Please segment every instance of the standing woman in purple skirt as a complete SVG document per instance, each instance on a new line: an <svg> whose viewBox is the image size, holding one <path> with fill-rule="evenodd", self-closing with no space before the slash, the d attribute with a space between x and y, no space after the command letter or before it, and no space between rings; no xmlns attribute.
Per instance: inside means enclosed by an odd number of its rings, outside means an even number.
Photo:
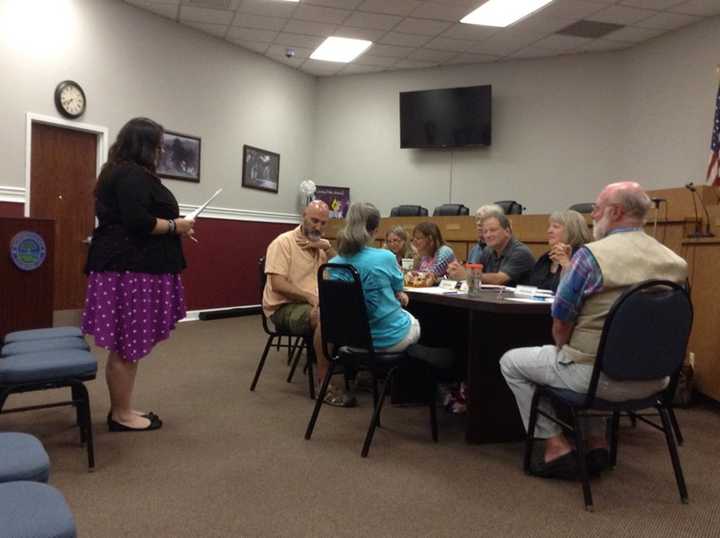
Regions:
<svg viewBox="0 0 720 538"><path fill-rule="evenodd" d="M180 218L177 200L154 173L161 154L162 126L147 118L135 118L123 126L109 152L109 157L101 171L95 191L96 214L99 224L94 231L85 271L88 276L86 300L82 321L82 332L94 335L96 345L110 350L105 372L112 407L107 418L110 432L159 430L163 423L157 415L136 410L130 405L139 360L147 356L158 342L168 338L177 321L185 316L184 294L180 273L186 266L181 243L181 236L193 236L193 221Z"/></svg>

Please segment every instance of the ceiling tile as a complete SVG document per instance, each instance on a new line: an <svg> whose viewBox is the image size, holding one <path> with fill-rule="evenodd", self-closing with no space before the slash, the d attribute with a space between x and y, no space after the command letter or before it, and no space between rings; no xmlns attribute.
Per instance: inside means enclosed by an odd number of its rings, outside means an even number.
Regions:
<svg viewBox="0 0 720 538"><path fill-rule="evenodd" d="M530 34L523 32L507 30L491 37L472 46L467 52L505 56L534 43L545 36L544 35Z"/></svg>
<svg viewBox="0 0 720 538"><path fill-rule="evenodd" d="M301 65L301 70L319 76L327 76L332 75L340 71L347 64L338 62L330 62L308 59Z"/></svg>
<svg viewBox="0 0 720 538"><path fill-rule="evenodd" d="M407 58L411 60L430 61L428 62L444 63L459 54L457 52L439 51L422 48L414 51Z"/></svg>
<svg viewBox="0 0 720 538"><path fill-rule="evenodd" d="M306 21L339 24L343 22L351 12L347 10L335 9L327 7L313 6L300 4L293 14L293 19L297 19Z"/></svg>
<svg viewBox="0 0 720 538"><path fill-rule="evenodd" d="M182 21L181 23L187 26L192 27L201 31L205 33L213 35L219 37L224 38L228 28L228 25L222 24L212 24L202 23L187 21Z"/></svg>
<svg viewBox="0 0 720 538"><path fill-rule="evenodd" d="M461 52L468 50L474 43L473 41L451 39L442 37L438 37L424 45L427 48L438 50Z"/></svg>
<svg viewBox="0 0 720 538"><path fill-rule="evenodd" d="M665 29L669 30L676 29L683 27L701 20L701 17L664 12L637 23L636 26L644 28L659 29Z"/></svg>
<svg viewBox="0 0 720 538"><path fill-rule="evenodd" d="M263 54L268 48L270 44L262 42L240 41L232 42L238 46Z"/></svg>
<svg viewBox="0 0 720 538"><path fill-rule="evenodd" d="M630 25L655 15L655 12L648 10L644 10L628 7L616 5L617 6L611 6L588 17L586 19L617 24Z"/></svg>
<svg viewBox="0 0 720 538"><path fill-rule="evenodd" d="M664 10L670 7L677 6L686 0L621 0L619 3L626 6L657 10Z"/></svg>
<svg viewBox="0 0 720 538"><path fill-rule="evenodd" d="M358 12L354 12L348 19L344 21L344 25L354 27L388 30L392 28L402 20L402 17L390 15L384 15Z"/></svg>
<svg viewBox="0 0 720 538"><path fill-rule="evenodd" d="M599 39L591 41L591 42L581 46L578 50L581 51L605 51L620 50L634 46L634 43L618 41L612 41L605 39Z"/></svg>
<svg viewBox="0 0 720 538"><path fill-rule="evenodd" d="M381 30L367 29L355 28L344 26L337 29L336 30L333 35L340 37L343 37L355 39L362 39L374 42L378 40L385 32Z"/></svg>
<svg viewBox="0 0 720 538"><path fill-rule="evenodd" d="M469 13L469 7L462 5L455 5L441 4L434 2L425 2L415 10L411 14L413 18L422 18L440 20L444 20L453 22L457 22Z"/></svg>
<svg viewBox="0 0 720 538"><path fill-rule="evenodd" d="M391 66L396 63L399 59L389 57L370 55L372 54L363 54L353 62L356 63L366 65L382 66L385 67Z"/></svg>
<svg viewBox="0 0 720 538"><path fill-rule="evenodd" d="M558 51L570 51L578 48L579 47L592 41L591 39L579 37L562 35L552 35L533 43L533 47L543 48Z"/></svg>
<svg viewBox="0 0 720 538"><path fill-rule="evenodd" d="M178 11L178 2L172 3L161 3L151 2L148 0L126 0L127 3L150 11L164 17L174 20L176 20Z"/></svg>
<svg viewBox="0 0 720 538"><path fill-rule="evenodd" d="M500 33L509 31L518 32L529 32L535 34L548 34L553 33L574 23L580 20L579 18L561 18L545 16L532 17L524 20L506 30L502 30Z"/></svg>
<svg viewBox="0 0 720 538"><path fill-rule="evenodd" d="M364 65L358 64L354 62L347 65L342 70L338 75L343 75L360 74L378 72L385 70L385 68L380 66Z"/></svg>
<svg viewBox="0 0 720 538"><path fill-rule="evenodd" d="M436 35L450 27L451 23L444 21L436 21L424 19L420 19L406 18L398 25L393 30L396 32L432 36Z"/></svg>
<svg viewBox="0 0 720 538"><path fill-rule="evenodd" d="M483 0L431 0L435 3L451 6L463 6L469 9L465 12L468 13L477 7Z"/></svg>
<svg viewBox="0 0 720 538"><path fill-rule="evenodd" d="M501 31L497 28L466 24L458 23L453 25L442 33L442 37L446 37L459 39L480 40L484 39Z"/></svg>
<svg viewBox="0 0 720 538"><path fill-rule="evenodd" d="M438 63L421 61L409 60L403 59L393 66L394 68L405 69L419 69L423 68L434 67Z"/></svg>
<svg viewBox="0 0 720 538"><path fill-rule="evenodd" d="M480 54L476 54L462 53L448 61L447 63L452 64L471 64L488 63L493 62L499 59L499 56L486 55Z"/></svg>
<svg viewBox="0 0 720 538"><path fill-rule="evenodd" d="M288 46L308 48L314 50L324 41L325 37L293 34L282 32L275 38L274 43Z"/></svg>
<svg viewBox="0 0 720 538"><path fill-rule="evenodd" d="M410 47L396 46L377 44L373 44L371 50L372 54L378 56L386 56L396 58L404 58L414 50L414 47Z"/></svg>
<svg viewBox="0 0 720 538"><path fill-rule="evenodd" d="M235 27L231 27L228 31L226 38L233 42L242 41L265 42L272 42L277 35L277 32L270 30L254 29Z"/></svg>
<svg viewBox="0 0 720 538"><path fill-rule="evenodd" d="M324 6L342 9L352 10L356 8L364 0L303 0L303 4L308 4L315 5Z"/></svg>
<svg viewBox="0 0 720 538"><path fill-rule="evenodd" d="M235 17L232 24L235 26L239 26L249 28L264 29L281 31L288 19L262 16L238 12Z"/></svg>
<svg viewBox="0 0 720 538"><path fill-rule="evenodd" d="M275 17L290 18L297 6L297 4L293 2L272 1L258 0L244 0L239 6L238 11L242 12Z"/></svg>
<svg viewBox="0 0 720 538"><path fill-rule="evenodd" d="M183 0L181 3L186 5L198 7L220 9L229 9L233 10L237 8L238 5L241 0ZM159 0L160 2L164 2L166 0ZM159 1L157 0L151 0L154 1Z"/></svg>
<svg viewBox="0 0 720 538"><path fill-rule="evenodd" d="M432 38L429 36L424 36L391 32L381 38L379 42L383 44L416 47L422 46Z"/></svg>
<svg viewBox="0 0 720 538"><path fill-rule="evenodd" d="M717 0L688 0L688 1L677 6L670 8L670 11L677 13L704 16L720 15L720 2Z"/></svg>
<svg viewBox="0 0 720 538"><path fill-rule="evenodd" d="M273 44L272 43L265 53L266 55L274 57L283 57L287 58L287 53L288 47L283 45ZM313 51L312 49L299 47L293 47L295 52L294 59L300 60L308 58Z"/></svg>
<svg viewBox="0 0 720 538"><path fill-rule="evenodd" d="M421 2L414 0L366 0L356 8L360 11L364 11L377 13L401 15L407 16L421 5Z"/></svg>
<svg viewBox="0 0 720 538"><path fill-rule="evenodd" d="M525 20L531 20L538 16L563 18L570 19L580 19L603 9L603 5L588 1L582 0L555 0L538 13Z"/></svg>
<svg viewBox="0 0 720 538"><path fill-rule="evenodd" d="M607 35L606 39L615 41L635 42L635 43L647 40L655 37L665 32L664 30L656 29L649 29L633 27L626 27L617 31Z"/></svg>
<svg viewBox="0 0 720 538"><path fill-rule="evenodd" d="M531 59L544 58L556 56L562 53L561 51L544 49L532 47L528 47L520 50L516 52L509 56L510 58L521 59Z"/></svg>
<svg viewBox="0 0 720 538"><path fill-rule="evenodd" d="M226 10L210 9L186 6L181 6L180 13L180 20L213 24L229 24L232 20L234 15L232 11Z"/></svg>
<svg viewBox="0 0 720 538"><path fill-rule="evenodd" d="M313 35L328 36L333 35L338 25L331 24L308 22L291 19L287 24L283 30L286 32L298 34Z"/></svg>

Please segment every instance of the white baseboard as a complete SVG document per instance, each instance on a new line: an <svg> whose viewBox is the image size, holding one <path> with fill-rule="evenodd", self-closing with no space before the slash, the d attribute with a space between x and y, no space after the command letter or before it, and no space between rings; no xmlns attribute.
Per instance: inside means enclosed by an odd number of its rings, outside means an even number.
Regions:
<svg viewBox="0 0 720 538"><path fill-rule="evenodd" d="M181 322L192 321L197 321L200 319L198 315L202 312L215 312L236 309L256 309L261 307L260 303L255 305L246 305L231 307L211 308L196 310L187 311L186 317L179 321Z"/></svg>

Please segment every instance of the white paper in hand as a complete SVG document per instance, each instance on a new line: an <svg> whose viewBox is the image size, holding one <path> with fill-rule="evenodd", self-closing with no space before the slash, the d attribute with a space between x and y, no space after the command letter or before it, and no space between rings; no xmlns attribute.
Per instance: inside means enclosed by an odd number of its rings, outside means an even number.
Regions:
<svg viewBox="0 0 720 538"><path fill-rule="evenodd" d="M196 209L185 216L185 219L194 221L206 208L212 200L216 198L222 191L222 188L216 191L208 200Z"/></svg>

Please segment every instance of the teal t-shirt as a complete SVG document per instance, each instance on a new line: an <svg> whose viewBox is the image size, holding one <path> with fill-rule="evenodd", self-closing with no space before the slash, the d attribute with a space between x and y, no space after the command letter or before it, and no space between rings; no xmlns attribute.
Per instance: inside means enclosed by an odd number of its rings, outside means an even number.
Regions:
<svg viewBox="0 0 720 538"><path fill-rule="evenodd" d="M357 254L347 257L339 255L331 259L330 263L349 264L354 266L360 275L365 299L373 343L376 349L383 349L391 347L401 341L408 333L411 323L408 313L404 311L395 295L403 289L403 276L399 268L394 254L388 250L366 247Z"/></svg>

